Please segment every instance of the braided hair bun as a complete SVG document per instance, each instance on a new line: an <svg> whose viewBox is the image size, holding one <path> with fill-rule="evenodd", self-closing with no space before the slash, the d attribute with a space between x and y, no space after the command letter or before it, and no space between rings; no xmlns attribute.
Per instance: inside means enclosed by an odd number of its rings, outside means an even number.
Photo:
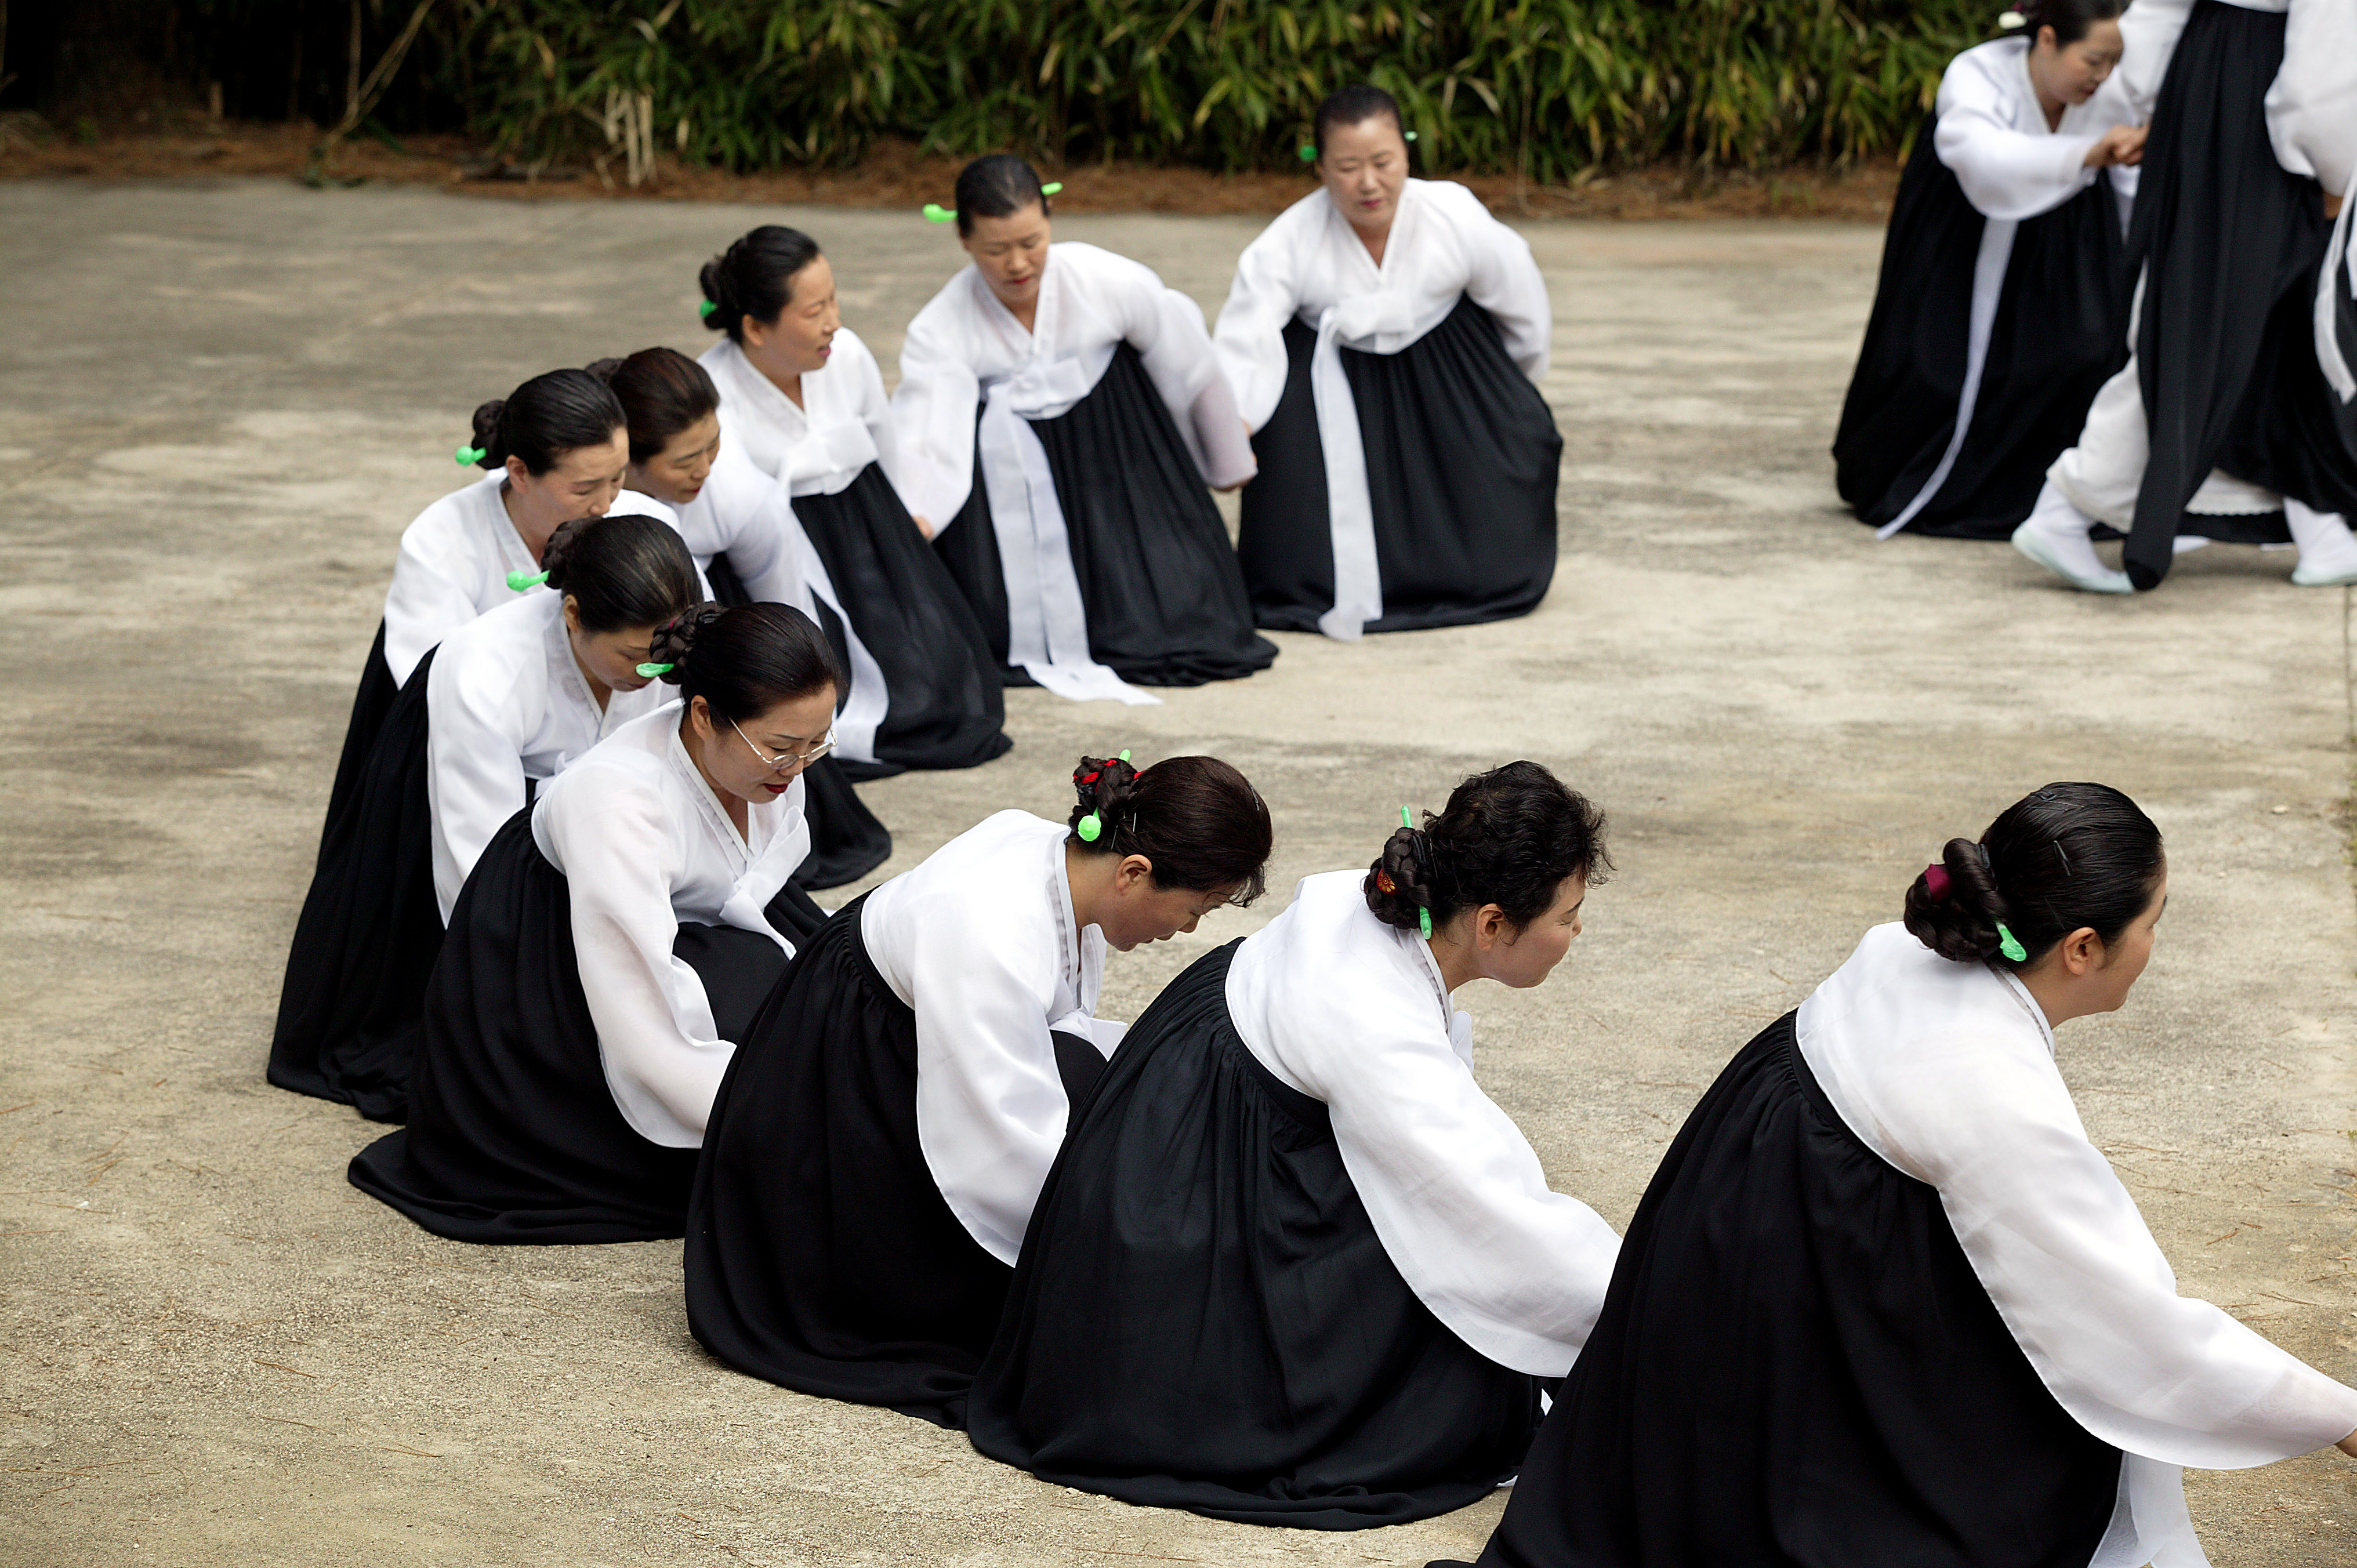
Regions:
<svg viewBox="0 0 2357 1568"><path fill-rule="evenodd" d="M684 685L688 679L691 655L707 629L717 623L726 613L726 606L708 601L694 605L656 628L650 643L650 661L672 666L659 677L667 684Z"/></svg>
<svg viewBox="0 0 2357 1568"><path fill-rule="evenodd" d="M1962 962L2033 963L2072 932L2091 929L2107 947L2152 906L2166 877L2162 834L2126 794L2101 784L2062 782L2035 790L2001 812L1979 839L1953 838L1943 846L1941 861L1917 876L1905 896L1903 920L1908 930L1941 957ZM2016 956L2004 950L2008 935L2018 944Z"/></svg>
<svg viewBox="0 0 2357 1568"><path fill-rule="evenodd" d="M1426 813L1423 827L1403 826L1393 833L1361 885L1371 912L1389 925L1421 933L1426 918L1436 929L1460 910L1494 903L1518 929L1551 908L1565 882L1576 876L1598 886L1613 868L1604 843L1605 818L1595 805L1535 762L1517 761L1460 781L1441 814Z"/></svg>
<svg viewBox="0 0 2357 1568"><path fill-rule="evenodd" d="M1067 823L1082 841L1111 851L1120 843L1122 831L1131 814L1130 808L1137 791L1138 772L1125 757L1100 758L1083 757L1072 773L1077 800Z"/></svg>
<svg viewBox="0 0 2357 1568"><path fill-rule="evenodd" d="M1363 888L1370 909L1387 925L1419 931L1425 912L1439 905L1439 896L1432 882L1430 848L1423 831L1405 825L1393 832L1377 861L1372 865Z"/></svg>
<svg viewBox="0 0 2357 1568"><path fill-rule="evenodd" d="M1069 820L1068 845L1091 854L1141 856L1150 863L1156 887L1221 893L1237 906L1248 905L1265 890L1265 866L1273 846L1273 828L1266 804L1241 772L1217 757L1173 757L1139 771L1125 757L1082 757L1072 776L1077 800Z"/></svg>

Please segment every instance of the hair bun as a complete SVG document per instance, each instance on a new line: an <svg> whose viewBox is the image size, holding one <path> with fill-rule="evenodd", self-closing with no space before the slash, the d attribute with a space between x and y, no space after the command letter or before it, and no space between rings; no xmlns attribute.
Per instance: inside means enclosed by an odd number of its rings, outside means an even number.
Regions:
<svg viewBox="0 0 2357 1568"><path fill-rule="evenodd" d="M584 367L586 372L610 387L615 375L626 362L623 357L607 357L593 361Z"/></svg>
<svg viewBox="0 0 2357 1568"><path fill-rule="evenodd" d="M728 305L726 275L727 261L736 254L742 244L740 241L731 244L727 252L706 262L699 271L699 285L705 300L711 307L702 313L704 324L708 330L725 332L737 319L737 313L733 313Z"/></svg>
<svg viewBox="0 0 2357 1568"><path fill-rule="evenodd" d="M540 562L548 586L554 590L563 591L569 564L576 558L583 540L600 520L595 517L586 516L568 520L556 528L544 545Z"/></svg>
<svg viewBox="0 0 2357 1568"><path fill-rule="evenodd" d="M1077 800L1067 824L1085 840L1098 843L1119 832L1126 819L1137 789L1138 770L1124 757L1099 758L1083 756L1072 774ZM1084 830L1083 823L1088 817L1095 817L1098 828L1094 833Z"/></svg>
<svg viewBox="0 0 2357 1568"><path fill-rule="evenodd" d="M475 410L471 419L472 440L470 445L483 453L477 465L486 469L503 467L509 453L502 434L503 416L506 407L506 399L493 399L480 405Z"/></svg>
<svg viewBox="0 0 2357 1568"><path fill-rule="evenodd" d="M1405 826L1393 832L1377 861L1372 865L1361 887L1370 909L1387 925L1412 930L1421 929L1423 912L1435 907L1428 841L1421 831Z"/></svg>
<svg viewBox="0 0 2357 1568"><path fill-rule="evenodd" d="M1941 865L1948 878L1944 897L1933 897L1928 874L1919 875L1906 895L1903 920L1910 932L1942 957L1956 961L1982 961L1997 953L2002 940L1996 926L2007 918L2008 909L1996 884L1987 853L1979 841L1956 837L1944 845Z"/></svg>
<svg viewBox="0 0 2357 1568"><path fill-rule="evenodd" d="M671 666L661 677L667 684L679 685L687 678L686 667L700 635L725 613L725 606L710 601L694 605L656 628L650 643L650 662Z"/></svg>

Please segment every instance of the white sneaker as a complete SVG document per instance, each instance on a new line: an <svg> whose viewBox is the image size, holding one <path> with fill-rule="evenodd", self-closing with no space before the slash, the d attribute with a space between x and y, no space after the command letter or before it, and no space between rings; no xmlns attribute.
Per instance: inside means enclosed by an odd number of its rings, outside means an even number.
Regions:
<svg viewBox="0 0 2357 1568"><path fill-rule="evenodd" d="M2011 543L2017 551L2085 592L2126 595L2135 591L2126 573L2107 568L2094 551L2090 534L2094 524L2068 501L2050 479L2044 487L2029 518L2012 533Z"/></svg>
<svg viewBox="0 0 2357 1568"><path fill-rule="evenodd" d="M2283 501L2284 510L2300 556L2290 580L2298 586L2330 586L2357 584L2357 539L2341 514L2319 512L2287 495Z"/></svg>

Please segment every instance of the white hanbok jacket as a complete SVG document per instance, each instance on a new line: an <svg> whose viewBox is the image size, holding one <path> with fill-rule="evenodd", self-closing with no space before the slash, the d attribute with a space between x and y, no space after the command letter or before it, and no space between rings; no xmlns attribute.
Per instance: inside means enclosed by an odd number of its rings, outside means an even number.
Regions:
<svg viewBox="0 0 2357 1568"><path fill-rule="evenodd" d="M2052 1033L2033 997L2014 975L1941 959L1895 922L1870 929L1855 952L1798 1010L1801 1053L1845 1122L1871 1150L1903 1174L1933 1187L1975 1274L2048 1390L2084 1429L2125 1453L2118 1509L2091 1568L2179 1568L2205 1563L2183 1503L2178 1466L2241 1469L2332 1444L2357 1429L2357 1393L2290 1356L2209 1303L2179 1296L2173 1272L2109 1162L2088 1138L2055 1061Z"/></svg>
<svg viewBox="0 0 2357 1568"><path fill-rule="evenodd" d="M1284 211L1243 252L1214 335L1218 354L1243 421L1257 432L1280 401L1289 367L1282 332L1297 317L1318 334L1310 376L1326 472L1336 575L1335 607L1319 619L1327 636L1353 640L1383 610L1362 437L1339 349L1393 355L1411 346L1445 320L1463 295L1492 315L1513 362L1535 382L1547 372L1553 319L1545 286L1525 240L1490 213L1470 189L1450 181L1406 180L1379 268L1322 187Z"/></svg>
<svg viewBox="0 0 2357 1568"><path fill-rule="evenodd" d="M1055 242L1048 249L1032 328L1026 330L970 263L909 323L900 357L901 380L891 403L899 434L892 477L912 510L940 529L949 527L972 493L978 441L987 502L1008 589L1009 659L1061 695L1140 698L1091 659L1083 606L1055 481L1030 420L1060 417L1093 391L1123 342L1134 347L1206 484L1225 488L1251 478L1257 467L1197 306L1142 264L1086 243Z"/></svg>
<svg viewBox="0 0 2357 1568"><path fill-rule="evenodd" d="M447 635L428 676L428 791L435 887L445 925L467 877L497 831L524 805L531 782L552 779L614 730L671 700L673 690L657 682L633 692L614 691L601 713L573 651L563 617L564 596L549 592L518 596Z"/></svg>
<svg viewBox="0 0 2357 1568"><path fill-rule="evenodd" d="M1082 1036L1109 1058L1126 1026L1093 1019L1107 948L1098 927L1076 925L1065 868L1066 826L1013 810L997 812L868 895L859 915L862 943L890 991L917 1015L917 1129L928 1169L949 1208L976 1242L1004 1263L1015 1263L1033 1208L1063 1140L1071 1109L1055 1058L1050 1030Z"/></svg>
<svg viewBox="0 0 2357 1568"><path fill-rule="evenodd" d="M1488 1359L1522 1372L1555 1378L1566 1373L1595 1324L1618 1256L1619 1237L1587 1205L1550 1189L1534 1152L1513 1122L1482 1090L1471 1073L1471 1019L1454 1008L1426 940L1378 919L1361 892L1364 873L1349 870L1303 878L1291 906L1236 950L1225 987L1231 1021L1255 1058L1284 1083L1328 1105L1341 1160L1390 1259L1419 1300L1458 1337Z"/></svg>
<svg viewBox="0 0 2357 1568"><path fill-rule="evenodd" d="M418 661L453 630L488 610L513 601L519 595L506 583L510 572L536 573L538 566L507 514L502 499L505 470L495 470L433 503L404 529L384 610L386 660L397 684L405 684Z"/></svg>
<svg viewBox="0 0 2357 1568"><path fill-rule="evenodd" d="M531 819L535 843L570 885L571 924L582 986L595 1024L607 1082L622 1116L641 1135L664 1147L698 1147L718 1085L737 1046L718 1036L707 995L695 971L672 950L682 922L730 926L770 938L791 957L795 948L768 922L763 910L809 852L803 787L799 778L780 799L748 806L748 832L741 837L678 738L683 703L673 701L618 728L542 791Z"/></svg>
<svg viewBox="0 0 2357 1568"><path fill-rule="evenodd" d="M782 603L814 614L808 581L811 547L795 518L785 489L753 465L737 443L726 435L699 495L682 508L634 492L625 492L611 510L611 515L650 515L671 524L687 544L700 574L707 574L713 557L724 552L754 601Z"/></svg>

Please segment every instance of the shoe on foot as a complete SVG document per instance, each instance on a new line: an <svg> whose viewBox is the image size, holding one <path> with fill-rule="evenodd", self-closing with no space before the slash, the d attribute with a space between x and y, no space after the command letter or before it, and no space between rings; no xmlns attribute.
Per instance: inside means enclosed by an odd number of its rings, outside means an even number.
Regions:
<svg viewBox="0 0 2357 1568"><path fill-rule="evenodd" d="M2319 512L2291 497L2283 499L2287 521L2300 555L2290 580L2298 586L2330 586L2357 584L2357 538L2341 514Z"/></svg>
<svg viewBox="0 0 2357 1568"><path fill-rule="evenodd" d="M2124 595L2135 592L2126 573L2107 568L2096 553L2090 534L2093 524L2068 501L2051 481L2047 482L2029 518L2012 533L2011 543L2017 551L2085 592Z"/></svg>

